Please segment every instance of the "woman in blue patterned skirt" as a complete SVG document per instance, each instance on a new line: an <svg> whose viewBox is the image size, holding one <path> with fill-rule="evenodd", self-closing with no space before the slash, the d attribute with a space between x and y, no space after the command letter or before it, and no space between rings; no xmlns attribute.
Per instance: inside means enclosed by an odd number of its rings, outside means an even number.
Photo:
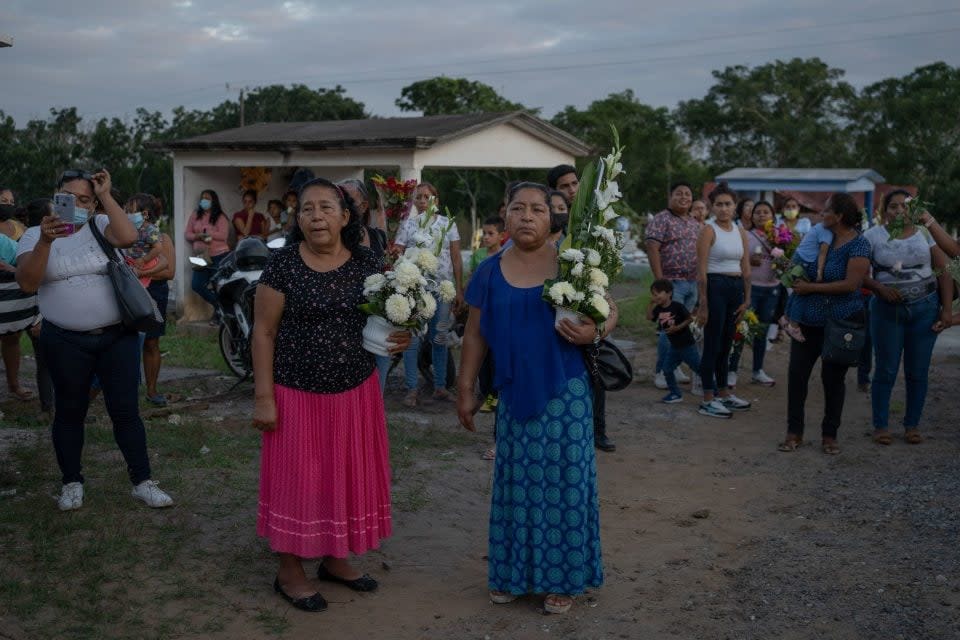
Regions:
<svg viewBox="0 0 960 640"><path fill-rule="evenodd" d="M507 210L507 226L513 245L482 263L474 274L465 297L471 309L464 337L458 392L458 415L463 426L472 432L479 399L475 392L477 374L488 348L494 352L494 386L499 392L497 440L489 534L489 590L493 603L507 603L526 593L545 593L544 610L562 614L571 608L574 596L603 583L599 532L599 512L593 438L591 392L580 348L609 333L617 323L615 308L602 333L591 320L579 325L565 320L554 330L554 309L542 299L543 281L557 276L557 249L548 239L550 232L549 191L541 185L523 182L512 189Z"/></svg>

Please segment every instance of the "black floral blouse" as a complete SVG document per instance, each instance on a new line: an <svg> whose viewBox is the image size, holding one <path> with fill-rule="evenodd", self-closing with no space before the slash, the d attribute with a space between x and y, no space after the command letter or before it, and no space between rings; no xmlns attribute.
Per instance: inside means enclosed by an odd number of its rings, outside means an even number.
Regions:
<svg viewBox="0 0 960 640"><path fill-rule="evenodd" d="M274 368L274 383L282 386L315 393L334 394L350 390L362 384L375 370L374 356L362 348L362 333L367 316L357 307L365 301L362 294L364 280L370 275L380 271L380 261L368 250L362 248L338 269L322 273L308 267L300 256L298 243L272 253L259 282L284 294L285 302L275 343Z"/></svg>

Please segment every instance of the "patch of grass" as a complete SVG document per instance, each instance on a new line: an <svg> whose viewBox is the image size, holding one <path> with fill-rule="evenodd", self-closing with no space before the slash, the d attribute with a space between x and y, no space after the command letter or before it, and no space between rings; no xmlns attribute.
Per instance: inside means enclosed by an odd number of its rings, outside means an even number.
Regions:
<svg viewBox="0 0 960 640"><path fill-rule="evenodd" d="M160 339L160 349L164 354L163 363L173 366L213 370L230 373L221 355L216 335L192 335L179 330L174 323L169 323L167 329L167 334Z"/></svg>
<svg viewBox="0 0 960 640"><path fill-rule="evenodd" d="M174 321L167 324L166 335L160 338L160 349L164 354L163 363L172 366L200 369L216 370L225 373L231 373L223 360L219 348L217 335L213 332L209 335L193 335L178 329ZM32 343L25 331L21 336L21 350L23 355L33 357L34 353Z"/></svg>
<svg viewBox="0 0 960 640"><path fill-rule="evenodd" d="M633 281L635 295L618 299L617 302L619 310L618 328L640 336L653 337L656 333L654 323L646 319L646 314L650 298L649 287L653 280L652 275Z"/></svg>
<svg viewBox="0 0 960 640"><path fill-rule="evenodd" d="M251 520L254 509L248 501L256 494L257 472L254 461L259 443L258 435L187 418L177 427L162 421L147 426L154 477L176 498L172 509L150 510L133 499L109 422L100 415L102 407L94 406L86 430L84 508L64 514L56 509L56 461L47 437L13 446L5 457L3 484L17 488L17 495L0 500L0 617L14 618L30 638L132 638L171 638L196 633L191 612L199 612L212 633L225 625L223 619L210 620L209 614L230 598L230 587L204 565L212 555L221 552L232 520ZM217 536L197 525L208 520L218 522ZM246 559L246 568L265 560L256 553ZM206 455L199 451L204 444L211 450Z"/></svg>
<svg viewBox="0 0 960 640"><path fill-rule="evenodd" d="M399 512L405 512L414 513L425 507L429 502L429 497L425 482L419 482L408 488L402 488L395 491L392 500L392 506Z"/></svg>

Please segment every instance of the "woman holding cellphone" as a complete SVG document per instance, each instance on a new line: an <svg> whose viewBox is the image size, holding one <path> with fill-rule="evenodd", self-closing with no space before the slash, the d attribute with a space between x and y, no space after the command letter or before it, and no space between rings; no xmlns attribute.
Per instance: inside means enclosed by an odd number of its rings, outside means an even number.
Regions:
<svg viewBox="0 0 960 640"><path fill-rule="evenodd" d="M138 333L123 326L117 300L107 270L108 259L87 223L95 224L112 247L125 248L137 240L137 230L111 194L111 177L106 170L93 173L67 170L58 181L57 193L70 195L76 204L69 221L54 215L44 216L39 226L29 228L19 242L16 280L24 292L38 292L39 309L43 318L40 345L54 385L55 403L52 437L63 485L57 506L63 511L81 508L84 496L81 457L84 440L84 424L90 401L90 387L94 374L99 378L116 440L126 462L134 497L153 507L172 506L173 500L152 481L145 432L138 405ZM90 216L100 202L104 214Z"/></svg>

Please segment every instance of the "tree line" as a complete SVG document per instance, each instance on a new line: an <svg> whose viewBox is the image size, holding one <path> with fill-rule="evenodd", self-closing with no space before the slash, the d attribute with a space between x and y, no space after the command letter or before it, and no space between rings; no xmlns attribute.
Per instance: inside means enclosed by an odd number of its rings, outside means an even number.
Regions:
<svg viewBox="0 0 960 640"><path fill-rule="evenodd" d="M682 101L673 110L644 104L631 89L605 96L580 109L569 105L549 121L601 150L611 145L610 123L615 124L626 148L623 163L629 169L620 186L633 211L657 211L664 206L668 184L681 178L697 185L732 167L862 167L875 169L891 183L916 185L939 218L960 222L956 205L960 198L960 68L939 62L920 67L905 76L882 80L858 90L844 80L844 70L831 67L818 58L795 59L752 66L731 66L713 73L714 82L704 97ZM125 195L141 191L157 194L168 203L173 195L171 159L146 145L239 127L240 102L227 100L207 111L176 107L169 116L141 107L131 119L107 118L85 122L75 108L51 109L48 118L31 120L21 127L0 110L0 184L12 186L23 198L49 195L57 172L69 167L110 168L116 185ZM246 96L245 123L371 118L364 104L350 97L342 86L315 89L300 84L257 87ZM486 83L442 76L406 85L395 103L403 111L434 115L525 109L539 116L539 110L504 98ZM496 213L505 183L514 179L543 179L542 172L427 170L423 178L436 182L452 212L476 211L479 216Z"/></svg>

